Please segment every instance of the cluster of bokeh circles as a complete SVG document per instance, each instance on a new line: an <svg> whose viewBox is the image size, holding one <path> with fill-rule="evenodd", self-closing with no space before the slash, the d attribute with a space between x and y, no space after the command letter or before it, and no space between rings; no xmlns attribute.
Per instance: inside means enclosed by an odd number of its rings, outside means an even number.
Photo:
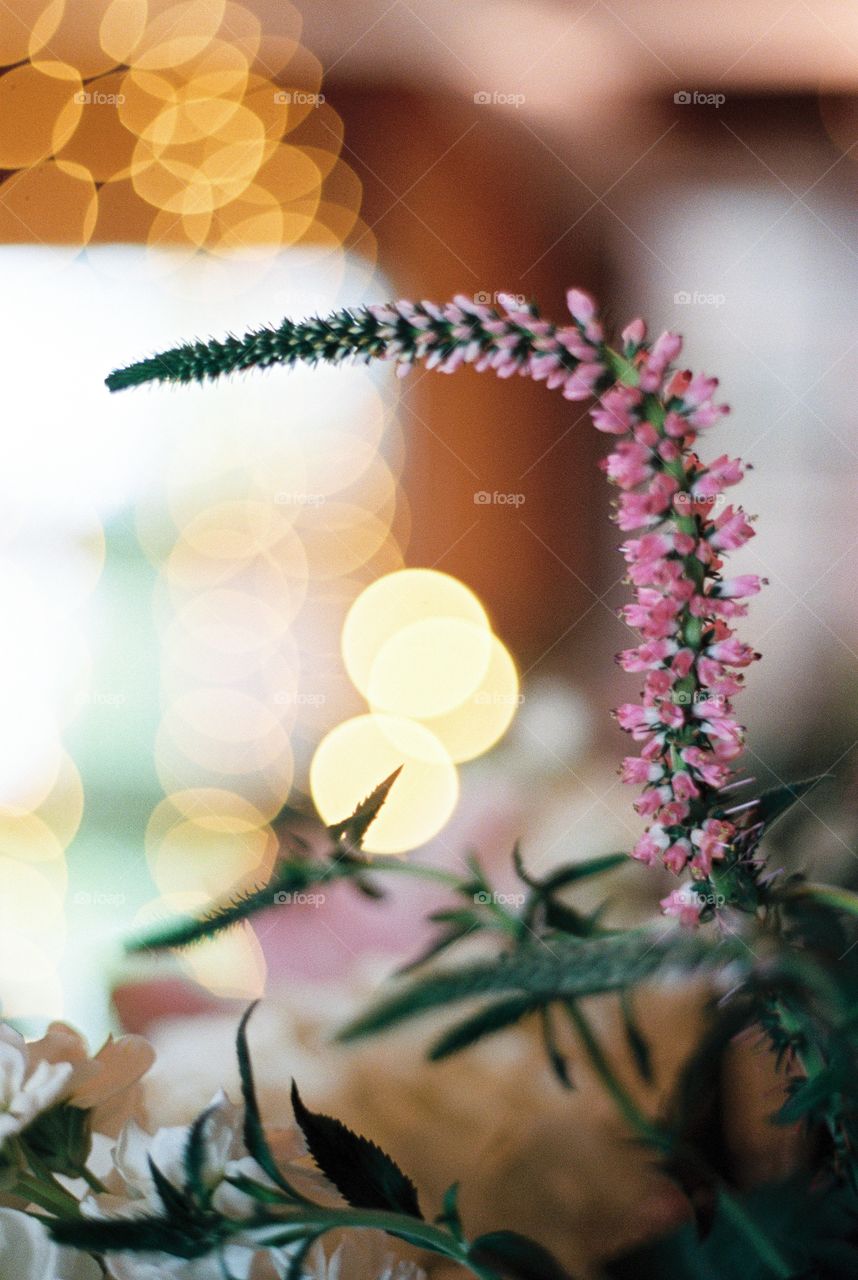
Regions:
<svg viewBox="0 0 858 1280"><path fill-rule="evenodd" d="M18 673L5 720L18 726L0 805L4 886L0 951L7 1014L55 1017L63 1008L64 947L97 945L99 901L104 900L104 932L112 938L168 915L193 911L266 880L280 852L272 821L285 805L313 799L326 820L341 818L392 769L403 765L401 776L367 843L370 852L405 852L433 838L449 818L458 799L458 763L482 753L504 732L518 703L516 670L473 593L443 573L403 569L410 514L399 484L404 452L391 371L361 367L293 371L182 394L150 393L160 454L132 513L136 543L155 575L153 618L157 638L161 704L153 741L123 709L123 672L100 672L70 621L97 583L105 542L98 520L78 573L62 581L85 584L59 623L54 616L63 592L21 588L24 631L6 628L6 671ZM184 332L187 313L215 332L245 306L251 323L265 304L275 318L365 301L374 266L375 238L360 217L361 183L342 157L343 124L321 91L322 67L300 42L301 17L288 1L241 0L21 0L0 14L0 244L40 246L27 269L49 284L72 261L126 297L131 334L136 290L149 320L162 314ZM85 926L71 938L65 851L81 827L73 855L86 864L90 837L109 849L113 831L88 832L80 775L62 741L63 727L96 699L99 687L158 778L145 831L122 819L122 855L87 879ZM193 978L218 996L254 996L264 989L267 963L255 929L247 925L178 959ZM103 438L116 440L116 405L105 397ZM117 794L135 782L116 764ZM49 656L34 637L61 637ZM51 661L64 688L50 694ZM114 501L103 517L127 523ZM112 300L98 321L111 328ZM62 544L74 557L77 531Z"/></svg>
<svg viewBox="0 0 858 1280"><path fill-rule="evenodd" d="M153 603L160 642L161 718L154 749L155 766L166 797L151 816L144 839L149 869L160 896L138 916L138 925L170 913L192 911L266 880L279 851L271 820L306 791L309 758L318 739L354 709L358 699L342 667L337 642L346 614L369 583L401 566L409 519L397 480L402 445L394 412L365 368L312 371L304 395L300 374L234 385L207 397L206 413L175 437L159 493L138 506L138 534L159 574ZM247 926L181 957L195 979L217 994L248 996L263 989L265 960L254 929ZM283 378L289 378L289 403L283 404Z"/></svg>
<svg viewBox="0 0 858 1280"><path fill-rule="evenodd" d="M335 251L356 230L361 184L340 157L342 123L320 92L321 65L300 43L301 18L288 1L265 7L264 25L251 0L96 0L82 7L67 0L24 0L0 17L0 62L8 68L0 78L0 168L12 172L0 190L0 241L84 245L92 241L120 241L172 247L190 255L203 248L212 259L238 254L262 262L291 244L306 242ZM359 229L363 253L372 252L372 237Z"/></svg>
<svg viewBox="0 0 858 1280"><path fill-rule="evenodd" d="M341 157L343 123L321 93L321 65L300 42L300 14L285 0L272 7L222 0L21 0L0 15L0 244L39 246L30 268L56 274L91 245L139 245L137 259L90 257L95 275L119 271L133 306L133 290L218 302L255 284L271 288L273 308L292 299L281 264L293 249L312 262L324 305L335 305L357 242L363 279L372 271L375 239L359 218L361 183ZM277 845L268 823L292 787L299 701L294 621L347 606L372 575L403 563L390 524L408 522L397 501L395 434L370 374L357 371L289 416L264 399L234 409L241 433L180 413L162 492L149 495L138 515L141 544L161 574L155 619L162 639L164 712L154 760L167 796L153 814L144 840L158 898L146 911L191 909L266 872ZM80 824L83 802L80 776L61 739L62 728L92 702L91 660L69 614L55 617L63 592L21 581L20 626L6 625L7 725L15 727L0 805L4 874L4 1009L11 1017L61 1013L68 848ZM249 929L192 960L216 989L254 990L262 970ZM128 930L120 902L135 899L139 872L129 863L104 885L105 929ZM344 393L355 395L359 421L346 432L338 413ZM26 554L3 572L8 598ZM102 555L94 572L64 577L95 588ZM54 698L50 678L55 657L64 686ZM317 604L309 585L337 585ZM333 713L333 702L308 707L315 714ZM63 639L46 655L45 636ZM63 544L74 555L77 532ZM104 545L101 526L89 541ZM387 431L386 462L378 451Z"/></svg>
<svg viewBox="0 0 858 1280"><path fill-rule="evenodd" d="M0 558L4 597L4 623L0 637L0 669L4 674L0 696L4 728L0 770L0 971L4 974L3 1011L6 1017L29 1017L34 1011L57 1012L62 1008L61 964L67 937L65 905L69 879L66 852L79 828L83 811L83 790L79 771L64 741L64 731L76 719L89 696L88 681L90 658L80 622L100 576L104 546L98 532L71 549L44 545L34 551L28 529L6 524Z"/></svg>
<svg viewBox="0 0 858 1280"><path fill-rule="evenodd" d="M401 770L380 814L369 829L364 846L368 853L402 854L429 841L441 831L453 813L459 794L457 764L484 754L506 733L521 699L516 668L510 654L492 630L484 608L472 591L454 577L433 569L398 570L375 581L362 592L349 611L342 631L342 655L349 676L370 707L367 713L342 721L325 736L313 757L310 777L313 800L323 818L331 823L348 815L375 787L396 769Z"/></svg>

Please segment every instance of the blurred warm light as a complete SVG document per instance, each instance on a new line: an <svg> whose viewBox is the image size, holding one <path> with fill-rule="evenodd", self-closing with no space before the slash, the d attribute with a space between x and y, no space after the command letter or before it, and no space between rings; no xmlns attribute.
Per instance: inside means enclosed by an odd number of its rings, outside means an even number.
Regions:
<svg viewBox="0 0 858 1280"><path fill-rule="evenodd" d="M64 994L58 963L43 942L36 942L24 932L17 930L12 922L0 932L0 970L4 974L2 1013L5 1019L37 1019L47 1021L62 1018L65 1010Z"/></svg>
<svg viewBox="0 0 858 1280"><path fill-rule="evenodd" d="M251 926L245 923L211 940L179 953L176 960L189 977L217 997L249 1000L264 995L267 967L262 949ZM131 928L141 933L182 916L197 914L211 904L210 896L199 892L183 891L149 901L135 915Z"/></svg>
<svg viewBox="0 0 858 1280"><path fill-rule="evenodd" d="M425 724L441 742L454 762L461 763L484 754L500 740L510 726L522 701L516 667L507 649L496 636L491 636L489 661L484 675L477 688L460 704L445 714L426 719Z"/></svg>
<svg viewBox="0 0 858 1280"><path fill-rule="evenodd" d="M343 629L342 642L343 659L350 677L363 696L368 696L373 666L382 647L399 631L413 623L439 617L464 620L489 631L488 618L477 597L463 584L451 576L432 569L405 569L382 577L364 591L349 612Z"/></svg>
<svg viewBox="0 0 858 1280"><path fill-rule="evenodd" d="M80 99L83 82L75 69L59 62L41 63L38 69L29 63L15 68L0 78L0 168L15 169L31 166L60 150L72 135L84 110Z"/></svg>
<svg viewBox="0 0 858 1280"><path fill-rule="evenodd" d="M382 646L373 662L368 683L368 699L373 709L419 719L441 716L459 706L475 692L486 674L491 653L491 635L484 627L458 618L432 617L398 628Z"/></svg>
<svg viewBox="0 0 858 1280"><path fill-rule="evenodd" d="M402 771L383 808L368 832L363 846L369 853L400 854L426 843L442 829L452 814L458 798L458 774L442 744L421 724L402 718L369 714L353 718L335 727L321 742L313 758L310 773L311 794L318 811L327 824L347 817L382 780L402 765Z"/></svg>
<svg viewBox="0 0 858 1280"><path fill-rule="evenodd" d="M40 873L54 895L66 889L65 850L78 831L83 805L81 778L62 737L96 714L113 747L90 753L88 785L136 795L141 763L164 788L146 831L122 830L122 852L144 845L152 882L171 908L186 910L268 874L277 848L269 823L295 790L308 787L305 746L297 779L293 740L307 744L353 713L356 698L336 658L343 613L375 577L399 569L409 520L398 491L403 449L388 395L390 372L355 367L286 373L223 387L204 401L159 394L108 402L100 381L109 367L175 332L256 323L261 313L304 315L364 299L375 239L358 217L362 185L341 157L343 122L320 94L322 64L300 44L301 16L287 0L261 22L249 0L96 0L83 12L60 0L22 1L19 32L0 22L0 167L12 171L0 186L0 241L29 247L5 253L6 346L17 353L6 386L7 410L28 419L13 441L3 489L7 519L3 550L18 605L1 647L8 678L0 690L11 745L0 790L0 855L14 859L22 893ZM109 601L90 599L104 565L106 524L110 535L112 586L140 593L139 545L156 574L151 615L129 621L129 635L151 620L159 641L151 672L126 670ZM108 911L111 938L125 927L141 888L140 865L97 864L105 832L83 826L91 887L79 898L83 909ZM193 959L189 973L217 994L259 994L265 969L252 933ZM42 1014L53 1005L57 972L33 962L43 989L29 1013ZM43 323L42 342L21 340L19 295ZM160 723L147 719L160 670ZM43 378L44 341L53 343L53 377ZM440 770L455 789L455 770L445 757ZM75 388L75 418L69 422L68 388Z"/></svg>

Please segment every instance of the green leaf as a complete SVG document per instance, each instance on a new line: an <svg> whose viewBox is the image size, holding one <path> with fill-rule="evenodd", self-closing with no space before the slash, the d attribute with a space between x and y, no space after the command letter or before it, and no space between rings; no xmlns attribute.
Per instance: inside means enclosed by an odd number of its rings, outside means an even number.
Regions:
<svg viewBox="0 0 858 1280"><path fill-rule="evenodd" d="M533 997L538 1002L619 990L668 972L691 974L702 968L732 962L747 969L754 958L745 943L737 938L720 939L697 933L640 930L587 941L553 934L542 942L526 944L512 954L419 978L345 1027L338 1038L351 1040L367 1036L427 1011L481 995L516 993Z"/></svg>
<svg viewBox="0 0 858 1280"><path fill-rule="evenodd" d="M212 1108L207 1108L196 1119L190 1127L183 1155L183 1163L186 1188L194 1199L201 1203L207 1203L210 1198L210 1193L205 1184L204 1173L206 1150L205 1146L206 1128L212 1113Z"/></svg>
<svg viewBox="0 0 858 1280"><path fill-rule="evenodd" d="M398 969L397 974L401 977L411 973L422 966L460 940L471 934L477 926L473 919L470 923L457 926L444 933L431 943L414 959Z"/></svg>
<svg viewBox="0 0 858 1280"><path fill-rule="evenodd" d="M537 1008L538 1004L528 997L514 997L487 1006L476 1014L456 1024L437 1040L429 1052L430 1061L438 1061L471 1046L487 1036L510 1027Z"/></svg>
<svg viewBox="0 0 858 1280"><path fill-rule="evenodd" d="M321 1172L329 1179L348 1203L354 1207L368 1209L386 1209L422 1219L415 1186L394 1161L373 1142L355 1133L337 1119L312 1112L305 1106L294 1081L292 1087L292 1104L296 1120L304 1135L310 1153Z"/></svg>
<svg viewBox="0 0 858 1280"><path fill-rule="evenodd" d="M849 1085L839 1069L829 1067L810 1078L794 1082L790 1095L778 1110L771 1118L774 1124L789 1125L797 1122L829 1104Z"/></svg>
<svg viewBox="0 0 858 1280"><path fill-rule="evenodd" d="M820 774L807 779L774 787L764 792L757 798L755 807L752 811L756 821L764 823L767 830L785 813L822 781L834 777L830 774Z"/></svg>
<svg viewBox="0 0 858 1280"><path fill-rule="evenodd" d="M305 1280L306 1273L304 1267L312 1248L322 1233L318 1233L310 1236L304 1241L290 1260L288 1268L284 1273L284 1280Z"/></svg>
<svg viewBox="0 0 858 1280"><path fill-rule="evenodd" d="M559 868L547 877L540 886L544 892L553 892L567 886L595 876L604 874L620 866L629 864L629 854L619 852L596 857Z"/></svg>
<svg viewBox="0 0 858 1280"><path fill-rule="evenodd" d="M26 1147L50 1171L75 1178L85 1166L91 1150L91 1139L89 1112L68 1103L61 1103L40 1114L26 1129L23 1140Z"/></svg>
<svg viewBox="0 0 858 1280"><path fill-rule="evenodd" d="M641 1078L646 1083L652 1083L653 1077L651 1055L649 1045L640 1029L634 1014L633 1000L630 992L622 992L620 998L620 1005L626 1042Z"/></svg>
<svg viewBox="0 0 858 1280"><path fill-rule="evenodd" d="M175 1186L163 1173L150 1156L147 1160L149 1169L157 1192L168 1218L182 1220L188 1217L192 1217L194 1212L194 1204L185 1192Z"/></svg>
<svg viewBox="0 0 858 1280"><path fill-rule="evenodd" d="M236 1048L242 1095L245 1110L243 1132L244 1142L248 1152L273 1182L294 1199L303 1200L282 1174L268 1144L260 1116L247 1040L247 1024L258 1002L253 1002L243 1016L237 1032Z"/></svg>
<svg viewBox="0 0 858 1280"><path fill-rule="evenodd" d="M52 1239L58 1244L91 1253L134 1252L161 1252L189 1260L202 1257L214 1250L235 1228L224 1220L210 1215L203 1219L177 1221L151 1216L132 1219L117 1219L103 1220L82 1218L58 1219L44 1219L45 1225Z"/></svg>
<svg viewBox="0 0 858 1280"><path fill-rule="evenodd" d="M569 1280L568 1274L545 1248L524 1236L512 1231L498 1231L480 1236L472 1243L467 1257L480 1265L486 1265L497 1269L511 1280Z"/></svg>
<svg viewBox="0 0 858 1280"><path fill-rule="evenodd" d="M458 1202L459 1185L456 1181L445 1191L442 1203L442 1209L435 1219L437 1224L446 1228L460 1244L464 1241L464 1236Z"/></svg>
<svg viewBox="0 0 858 1280"><path fill-rule="evenodd" d="M360 849L365 835L381 809L393 785L404 767L400 766L385 779L360 803L349 817L328 827L329 834L338 843L342 843L352 849Z"/></svg>

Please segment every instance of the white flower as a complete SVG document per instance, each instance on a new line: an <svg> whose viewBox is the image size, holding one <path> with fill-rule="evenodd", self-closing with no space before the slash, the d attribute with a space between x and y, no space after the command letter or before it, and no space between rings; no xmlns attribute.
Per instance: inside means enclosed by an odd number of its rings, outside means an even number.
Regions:
<svg viewBox="0 0 858 1280"><path fill-rule="evenodd" d="M42 1225L33 1216L8 1208L0 1208L0 1275L22 1280L100 1280L102 1270L89 1255L58 1247L51 1241Z"/></svg>
<svg viewBox="0 0 858 1280"><path fill-rule="evenodd" d="M184 1157L191 1126L174 1126L160 1129L152 1136L131 1120L124 1129L114 1151L114 1169L106 1180L107 1194L88 1197L82 1206L86 1215L107 1218L164 1214L152 1174L149 1160L177 1188L186 1184ZM243 1109L234 1105L221 1090L210 1103L204 1134L201 1180L211 1195L212 1206L225 1217L240 1222L253 1217L257 1202L236 1188L226 1179L241 1174L267 1186L272 1185L260 1166L248 1154L243 1143ZM223 1280L224 1271L217 1253L189 1261L158 1253L147 1255L124 1253L109 1257L110 1274L117 1280ZM330 1190L319 1175L310 1172L296 1131L271 1137L275 1155L287 1176L303 1190L330 1201ZM223 1261L234 1280L275 1280L278 1273L256 1244L239 1235L223 1248ZM272 1255L287 1261L287 1252L276 1250Z"/></svg>
<svg viewBox="0 0 858 1280"><path fill-rule="evenodd" d="M413 1262L402 1260L388 1251L386 1238L375 1232L353 1231L337 1233L340 1243L332 1250L327 1250L321 1242L314 1247L305 1265L305 1280L426 1280L426 1273Z"/></svg>
<svg viewBox="0 0 858 1280"><path fill-rule="evenodd" d="M48 1109L66 1093L73 1071L71 1063L49 1063L43 1060L31 1065L26 1042L9 1028L0 1027L0 1142L22 1131L40 1114Z"/></svg>
<svg viewBox="0 0 858 1280"><path fill-rule="evenodd" d="M92 1128L100 1132L117 1133L133 1100L132 1089L154 1059L153 1050L139 1037L126 1037L114 1042L111 1037L95 1057L90 1059L85 1041L76 1031L62 1023L53 1023L41 1040L29 1042L7 1025L0 1023L0 1142L20 1132L41 1114L60 1101L67 1101L90 1112Z"/></svg>

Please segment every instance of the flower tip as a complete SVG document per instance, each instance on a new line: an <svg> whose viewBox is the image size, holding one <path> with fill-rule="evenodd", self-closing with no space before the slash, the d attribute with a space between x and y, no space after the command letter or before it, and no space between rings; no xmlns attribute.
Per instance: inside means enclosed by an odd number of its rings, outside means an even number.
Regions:
<svg viewBox="0 0 858 1280"><path fill-rule="evenodd" d="M579 324L586 325L596 315L596 304L593 296L581 289L573 288L567 291L566 299L569 312Z"/></svg>

